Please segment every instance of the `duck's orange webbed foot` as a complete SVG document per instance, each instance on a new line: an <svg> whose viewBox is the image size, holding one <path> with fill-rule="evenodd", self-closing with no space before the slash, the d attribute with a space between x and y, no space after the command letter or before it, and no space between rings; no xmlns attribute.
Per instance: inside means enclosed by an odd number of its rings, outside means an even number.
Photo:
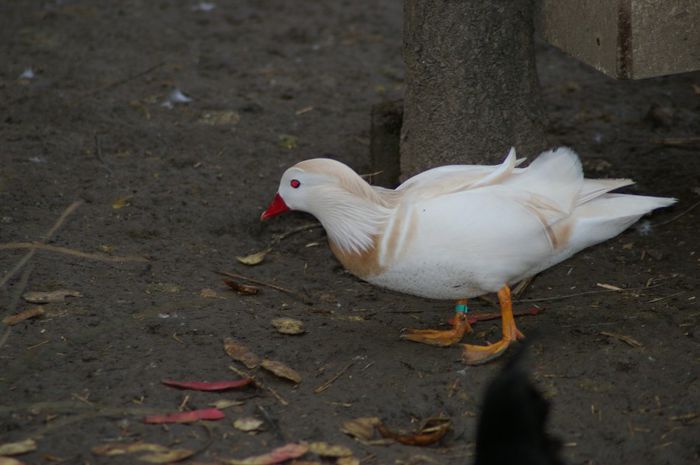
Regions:
<svg viewBox="0 0 700 465"><path fill-rule="evenodd" d="M466 300L461 300L457 302L451 330L429 330L407 329L401 336L401 338L415 342L444 347L452 345L460 341L465 333L471 333L472 329L467 319L466 312L467 311Z"/></svg>
<svg viewBox="0 0 700 465"><path fill-rule="evenodd" d="M519 339L525 338L524 336L517 328L513 317L511 296L509 287L505 284L498 292L499 303L501 307L502 329L502 339L495 343L484 346L480 346L465 344L462 357L464 362L470 365L478 365L486 363L497 358L504 353L511 343Z"/></svg>

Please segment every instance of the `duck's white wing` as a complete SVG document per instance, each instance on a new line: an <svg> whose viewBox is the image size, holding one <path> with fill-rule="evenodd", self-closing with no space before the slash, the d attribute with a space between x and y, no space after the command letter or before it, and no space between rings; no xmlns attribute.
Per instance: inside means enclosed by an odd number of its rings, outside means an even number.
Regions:
<svg viewBox="0 0 700 465"><path fill-rule="evenodd" d="M526 169L504 180L501 184L507 191L512 191L514 195L521 196L523 192L528 194L537 202L543 203L565 215L569 214L575 206L584 181L581 164L577 155L571 150L564 147L547 151L538 156Z"/></svg>
<svg viewBox="0 0 700 465"><path fill-rule="evenodd" d="M431 198L494 184L502 181L518 170L514 169L526 159L516 159L515 149L511 148L510 152L502 164L498 165L449 165L428 170L410 178L396 188L396 192L403 196L410 197L411 201Z"/></svg>

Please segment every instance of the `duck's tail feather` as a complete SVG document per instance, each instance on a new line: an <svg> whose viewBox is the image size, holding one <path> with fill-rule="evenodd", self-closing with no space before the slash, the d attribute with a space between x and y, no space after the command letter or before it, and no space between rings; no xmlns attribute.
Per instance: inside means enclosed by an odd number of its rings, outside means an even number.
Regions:
<svg viewBox="0 0 700 465"><path fill-rule="evenodd" d="M634 184L634 180L621 178L623 179L584 179L582 187L576 201L576 205L579 206L584 204L611 191Z"/></svg>
<svg viewBox="0 0 700 465"><path fill-rule="evenodd" d="M573 215L576 224L571 241L578 250L603 241L615 236L627 228L644 215L658 208L666 207L674 204L677 200L673 198L619 194L605 194L577 207Z"/></svg>

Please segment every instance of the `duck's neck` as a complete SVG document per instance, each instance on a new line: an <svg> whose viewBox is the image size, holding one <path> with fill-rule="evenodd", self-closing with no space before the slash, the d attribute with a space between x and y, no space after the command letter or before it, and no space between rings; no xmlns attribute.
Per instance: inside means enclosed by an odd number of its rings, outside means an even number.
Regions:
<svg viewBox="0 0 700 465"><path fill-rule="evenodd" d="M318 200L321 208L315 214L325 229L333 246L345 253L354 254L365 252L374 247L375 239L381 232L386 222L391 210L381 203L380 199L351 192L344 189L339 188L324 193L323 197Z"/></svg>

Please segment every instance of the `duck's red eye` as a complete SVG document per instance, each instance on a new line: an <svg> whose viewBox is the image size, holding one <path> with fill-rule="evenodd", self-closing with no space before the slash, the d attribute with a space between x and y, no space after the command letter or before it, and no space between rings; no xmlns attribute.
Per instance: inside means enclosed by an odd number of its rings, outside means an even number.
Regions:
<svg viewBox="0 0 700 465"><path fill-rule="evenodd" d="M297 188L301 185L300 181L296 180L298 179L293 179L290 181L290 185L291 187L296 189Z"/></svg>

